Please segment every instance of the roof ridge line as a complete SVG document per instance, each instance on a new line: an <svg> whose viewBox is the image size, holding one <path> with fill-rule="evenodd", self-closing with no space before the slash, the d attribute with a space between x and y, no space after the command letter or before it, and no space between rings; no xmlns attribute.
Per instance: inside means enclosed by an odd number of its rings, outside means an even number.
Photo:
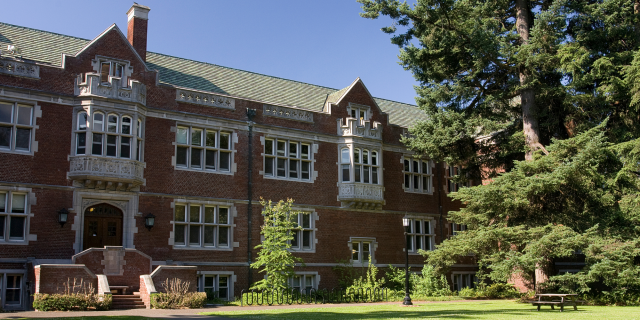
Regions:
<svg viewBox="0 0 640 320"><path fill-rule="evenodd" d="M91 41L90 39L80 38L81 37L72 36L54 32L28 27L17 25L12 24L4 22L0 22L0 24L2 24L13 27L26 29L34 31L61 36L80 40Z"/></svg>
<svg viewBox="0 0 640 320"><path fill-rule="evenodd" d="M416 107L420 108L419 107L418 105L410 104L398 101L388 99L384 98L374 97L373 98L387 101L397 103L403 104Z"/></svg>

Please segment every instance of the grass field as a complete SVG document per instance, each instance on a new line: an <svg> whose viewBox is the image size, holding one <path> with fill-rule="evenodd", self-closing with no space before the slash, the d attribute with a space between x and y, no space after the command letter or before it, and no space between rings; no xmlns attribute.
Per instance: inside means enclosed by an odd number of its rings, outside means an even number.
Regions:
<svg viewBox="0 0 640 320"><path fill-rule="evenodd" d="M202 314L247 319L289 319L293 320L334 319L515 319L519 320L532 319L596 319L601 320L624 319L640 319L640 307L586 306L578 306L578 310L574 312L573 307L568 307L561 313L559 309L553 310L548 307L543 307L539 313L533 305L508 301L467 301L461 302L425 303L415 302L417 306L409 307L404 307L398 304L320 308L279 309L259 310L254 307L247 307L247 310L209 313L200 313Z"/></svg>

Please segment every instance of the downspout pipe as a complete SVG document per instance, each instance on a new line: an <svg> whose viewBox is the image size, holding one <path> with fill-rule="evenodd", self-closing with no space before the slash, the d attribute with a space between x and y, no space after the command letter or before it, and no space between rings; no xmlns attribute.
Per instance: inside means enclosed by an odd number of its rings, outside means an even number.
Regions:
<svg viewBox="0 0 640 320"><path fill-rule="evenodd" d="M247 257L249 266L248 269L248 287L250 288L253 283L253 279L251 266L252 262L252 180L253 158L253 148L252 144L253 136L253 120L256 114L256 109L251 109L247 108L246 112L248 120L248 178L248 196L247 219L248 232L247 233Z"/></svg>

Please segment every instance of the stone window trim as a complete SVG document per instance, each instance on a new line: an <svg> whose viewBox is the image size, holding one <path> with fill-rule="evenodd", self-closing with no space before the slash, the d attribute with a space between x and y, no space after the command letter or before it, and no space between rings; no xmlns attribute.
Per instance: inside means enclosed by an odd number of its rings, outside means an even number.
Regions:
<svg viewBox="0 0 640 320"><path fill-rule="evenodd" d="M432 251L436 249L435 239L436 233L436 221L433 217L425 216L410 215L405 217L410 219L411 223L410 231L407 236L410 237L412 242L409 245L409 255L420 255L417 250L416 241L422 241L422 250L428 251ZM417 230L416 222L420 223L419 224L419 230ZM428 229L427 231L424 224L428 223ZM428 244L426 243L428 238Z"/></svg>
<svg viewBox="0 0 640 320"><path fill-rule="evenodd" d="M0 202L0 219L5 220L0 225L3 229L0 233L0 246L7 245L29 245L29 241L37 241L37 234L29 234L31 219L35 216L32 212L32 206L36 205L37 201L36 197L31 188L25 188L21 187L0 185L0 200L5 203ZM23 227L22 239L11 239L10 229L11 225L11 217L24 218ZM25 195L24 213L12 213L12 202L14 198L13 194L18 195Z"/></svg>
<svg viewBox="0 0 640 320"><path fill-rule="evenodd" d="M287 181L309 183L314 183L318 175L318 171L315 170L316 156L319 146L317 142L306 139L289 139L289 138L277 135L262 135L260 139L262 150L261 154L262 158L262 165L263 170L259 170L259 174L265 179L282 180ZM290 178L289 169L289 160L297 161L301 164L298 167L299 178ZM277 160L278 158L287 160L285 166L285 177L278 176L277 171ZM309 163L309 180L302 179L302 161ZM289 157L289 143L291 142L297 143L298 148L297 152L298 156L294 157ZM285 146L285 156L281 156L277 155L277 141L286 141ZM266 167L268 159L273 159L273 169L274 173L273 176L266 174ZM265 148L268 140L272 140L274 143L273 147L274 153L273 155L267 154ZM309 159L302 159L302 144L309 146Z"/></svg>
<svg viewBox="0 0 640 320"><path fill-rule="evenodd" d="M443 186L445 193L456 192L460 190L460 188L467 187L472 187L472 182L473 181L469 180L465 183L453 183L451 179L460 174L463 168L464 167L451 165L444 163L445 175L445 185ZM468 173L467 176L468 178Z"/></svg>
<svg viewBox="0 0 640 320"><path fill-rule="evenodd" d="M318 290L321 277L317 271L298 271L294 272L293 276L288 279L288 283L290 287L294 289L299 288L298 290L302 291L303 287L306 291L305 294L309 294L310 289ZM311 285L309 286L308 280L311 280Z"/></svg>
<svg viewBox="0 0 640 320"><path fill-rule="evenodd" d="M112 85L112 78L116 78L121 79L121 87L128 87L128 79L132 74L133 70L130 61L100 55L96 55L95 57L91 62L94 73L98 75L100 78L101 85L110 86ZM105 70L105 65L108 65L109 69ZM117 72L119 69L120 73Z"/></svg>
<svg viewBox="0 0 640 320"><path fill-rule="evenodd" d="M25 301L24 297L25 297L24 291L27 287L26 272L22 269L0 269L0 297L2 297L2 300L0 300L0 308L7 310L24 310ZM7 289L12 290L17 290L19 299L18 303L10 303L6 298ZM20 277L19 282L16 287L10 286L8 282L8 277L16 277Z"/></svg>
<svg viewBox="0 0 640 320"><path fill-rule="evenodd" d="M435 164L432 160L410 155L403 155L400 160L402 167L403 181L402 188L407 193L411 193L433 195L434 189L434 174ZM425 190L424 185L425 179L428 184L429 190ZM416 177L418 180L418 188L415 188ZM426 168L427 172L423 172Z"/></svg>
<svg viewBox="0 0 640 320"><path fill-rule="evenodd" d="M348 116L352 118L359 119L358 124L359 126L363 126L365 121L370 121L372 114L370 106L367 106L353 103L349 103L346 109Z"/></svg>
<svg viewBox="0 0 640 320"><path fill-rule="evenodd" d="M38 143L36 140L36 130L40 128L37 124L37 119L42 117L42 113L41 106L37 104L37 102L25 100L12 100L0 100L0 105L11 106L11 119L7 122L0 120L0 128L10 128L10 139L9 146L0 146L0 152L5 153L28 155L33 156L38 150ZM28 150L21 148L16 148L16 137L18 129L26 129L30 133ZM31 108L29 120L30 124L21 123L18 113L25 109L20 109L21 105L24 108Z"/></svg>
<svg viewBox="0 0 640 320"><path fill-rule="evenodd" d="M453 271L451 274L451 282L453 291L458 291L464 288L475 288L478 280L476 276L476 271Z"/></svg>
<svg viewBox="0 0 640 320"><path fill-rule="evenodd" d="M295 206L291 208L295 211L299 211L303 214L309 215L310 226L307 228L303 228L303 230L296 231L298 234L298 241L299 245L297 248L291 247L289 251L296 253L316 253L316 247L318 242L317 235L317 230L318 232L316 221L318 221L319 217L316 211L312 209ZM304 248L303 243L301 239L304 234L304 231L310 231L310 248ZM299 219L302 219L301 215L299 215ZM298 223L301 221L298 219Z"/></svg>
<svg viewBox="0 0 640 320"><path fill-rule="evenodd" d="M348 246L350 253L350 261L354 267L364 267L368 266L368 258L363 260L362 253L363 243L367 243L370 245L369 249L369 253L371 257L371 263L375 265L376 263L375 252L378 246L378 244L375 237L350 237L348 242ZM353 257L354 252L353 245L359 243L360 247L358 254L359 256L358 260L354 260Z"/></svg>
<svg viewBox="0 0 640 320"><path fill-rule="evenodd" d="M219 277L223 276L228 278L227 288L227 292L228 296L226 300L228 301L234 298L234 292L235 282L237 282L237 277L234 273L234 271L197 271L197 287L199 292L204 292L207 288L205 285L205 277L214 277L214 289L219 289Z"/></svg>
<svg viewBox="0 0 640 320"><path fill-rule="evenodd" d="M383 185L383 176L382 148L379 146L375 146L356 144L340 144L338 147L338 157L339 183L358 183L366 185ZM356 172L359 170L360 174L359 180ZM367 183L366 181L365 175L369 178ZM348 159L346 152L348 149ZM365 155L367 159L365 164ZM377 179L373 177L377 175Z"/></svg>
<svg viewBox="0 0 640 320"><path fill-rule="evenodd" d="M239 242L234 242L234 232L236 227L235 220L237 213L234 203L230 202L214 201L199 201L183 199L176 199L171 203L172 213L172 217L170 223L172 226L169 236L168 243L174 250L195 250L218 251L233 251L235 247L239 247ZM219 207L228 208L228 223L223 225L228 227L228 246L223 247L217 246L208 246L204 244L203 233L200 233L200 245L189 245L188 233L185 233L185 238L186 240L184 245L179 244L175 244L175 228L177 224L187 225L186 230L190 224L204 226L219 226L216 220L214 224L203 223L179 222L175 221L175 210L177 206L185 206L185 213L188 218L190 206L200 206L200 218L202 222L204 219L204 207L215 207L215 213L217 216ZM217 244L216 238L213 242ZM215 234L214 237L219 235Z"/></svg>
<svg viewBox="0 0 640 320"><path fill-rule="evenodd" d="M238 138L237 134L234 130L218 126L211 126L181 122L176 122L176 125L171 127L171 131L174 135L175 139L172 143L174 147L174 153L171 159L174 170L198 172L218 174L229 175L234 175L237 171L237 164L235 161L237 151L236 146L238 142ZM201 146L196 146L196 148L201 149L206 153L204 150L216 151L216 169L206 169L205 154L201 156L201 169L191 167L190 160L191 151L193 147L188 143L186 144L178 143L178 132L179 128L189 128L187 139L191 138L189 133L194 129L202 131L203 140ZM177 164L177 154L179 146L189 147L187 161L188 166L186 167ZM230 153L229 166L229 171L224 171L219 169L220 149ZM206 147L206 131L216 131L216 147ZM221 149L219 146L221 132L229 134L230 149Z"/></svg>
<svg viewBox="0 0 640 320"><path fill-rule="evenodd" d="M75 156L82 156L115 159L134 160L132 161L144 162L144 134L145 118L136 112L128 110L117 110L106 108L90 106L76 108L74 111L71 145L72 154ZM100 141L95 140L95 145L101 145L101 154L94 154L93 150L94 146L94 141L93 139L94 131L96 135L101 135ZM129 157L123 157L122 153L123 147L127 145L122 138L128 138ZM116 122L109 123L110 118L115 118ZM116 137L111 142L107 136ZM122 119L130 119L128 125ZM108 154L115 151L115 155ZM128 134L125 132L128 128ZM84 139L84 145L81 144Z"/></svg>

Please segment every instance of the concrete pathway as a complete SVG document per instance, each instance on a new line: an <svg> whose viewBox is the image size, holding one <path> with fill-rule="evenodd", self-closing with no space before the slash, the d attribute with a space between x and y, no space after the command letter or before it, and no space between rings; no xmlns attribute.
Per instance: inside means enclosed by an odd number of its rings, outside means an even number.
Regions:
<svg viewBox="0 0 640 320"><path fill-rule="evenodd" d="M60 311L53 311L45 312L31 311L0 313L0 319L40 318L57 318L80 317L113 316L137 316L146 317L152 319L206 319L227 320L231 318L199 315L197 313L210 312L237 311L280 309L313 308L322 308L351 307L372 305L399 304L402 302L381 302L377 303L354 303L332 304L313 304L293 305L271 306L247 306L243 307L235 306L221 306L196 309L142 309L120 310L98 311L72 311L68 312ZM414 305L420 305L436 303L443 303L460 302L465 300L460 300L456 301L414 301Z"/></svg>

